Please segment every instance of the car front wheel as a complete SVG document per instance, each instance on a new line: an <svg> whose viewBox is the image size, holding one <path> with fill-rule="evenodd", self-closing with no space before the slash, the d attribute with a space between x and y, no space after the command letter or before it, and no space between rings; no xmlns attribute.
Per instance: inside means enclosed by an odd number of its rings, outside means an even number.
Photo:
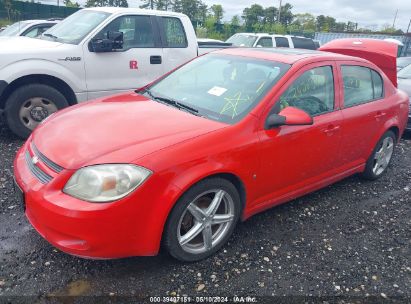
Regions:
<svg viewBox="0 0 411 304"><path fill-rule="evenodd" d="M241 208L241 203L239 195L234 185L225 179L217 178L210 178L202 181L196 184L184 194L176 204L169 216L166 226L164 238L165 245L170 254L179 260L187 262L191 262L200 260L210 256L216 252L227 242L233 231L240 216Z"/></svg>

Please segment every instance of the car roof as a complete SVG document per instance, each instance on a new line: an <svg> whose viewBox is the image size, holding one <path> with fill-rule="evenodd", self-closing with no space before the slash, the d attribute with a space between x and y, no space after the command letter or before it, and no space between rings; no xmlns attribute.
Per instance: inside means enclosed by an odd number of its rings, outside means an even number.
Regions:
<svg viewBox="0 0 411 304"><path fill-rule="evenodd" d="M222 54L247 57L253 58L276 61L288 64L293 64L298 61L303 60L312 60L314 57L316 61L337 60L353 60L357 61L368 62L361 58L328 52L313 50L306 49L288 48L228 48L212 52L215 54Z"/></svg>
<svg viewBox="0 0 411 304"><path fill-rule="evenodd" d="M82 10L86 10L99 11L114 14L118 14L118 13L122 14L126 13L133 14L150 15L154 15L177 16L181 17L186 15L179 13L168 11L153 10L145 9L134 8L114 7L94 7L90 8L86 8Z"/></svg>

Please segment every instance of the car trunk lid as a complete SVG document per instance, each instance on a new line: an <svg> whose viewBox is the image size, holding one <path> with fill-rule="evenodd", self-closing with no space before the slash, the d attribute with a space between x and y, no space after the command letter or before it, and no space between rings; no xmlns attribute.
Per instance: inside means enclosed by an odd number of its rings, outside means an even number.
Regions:
<svg viewBox="0 0 411 304"><path fill-rule="evenodd" d="M391 80L395 87L397 87L397 75L396 62L398 50L398 44L382 40L375 39L353 38L349 38L345 39L337 39L329 42L322 46L319 50L363 58L377 65L387 76Z"/></svg>

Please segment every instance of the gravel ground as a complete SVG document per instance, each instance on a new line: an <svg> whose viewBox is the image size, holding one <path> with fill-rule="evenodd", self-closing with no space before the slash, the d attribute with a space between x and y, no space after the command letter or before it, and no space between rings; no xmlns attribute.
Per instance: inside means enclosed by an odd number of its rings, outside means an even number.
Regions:
<svg viewBox="0 0 411 304"><path fill-rule="evenodd" d="M87 260L70 256L55 249L39 236L31 227L18 207L14 197L12 182L12 160L22 141L17 139L4 127L0 127L0 302L23 300L27 302L39 302L58 299L64 303L74 303L72 297L56 298L50 296L107 296L111 299L132 299L138 301L145 297L185 295L198 296L228 296L232 295L267 296L275 295L279 299L298 302L309 295L312 303L325 299L347 299L342 303L387 302L411 303L411 267L410 260L411 212L411 140L402 140L397 147L393 163L385 176L374 182L363 181L355 176L319 191L255 216L238 226L234 235L228 245L214 257L194 264L181 264L163 253L156 257L141 257L104 261ZM270 298L259 298L260 302Z"/></svg>

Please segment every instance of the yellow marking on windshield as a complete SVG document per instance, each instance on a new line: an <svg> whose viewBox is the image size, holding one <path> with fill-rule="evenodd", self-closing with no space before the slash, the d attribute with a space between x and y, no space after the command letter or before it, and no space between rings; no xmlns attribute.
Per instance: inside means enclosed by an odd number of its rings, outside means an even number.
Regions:
<svg viewBox="0 0 411 304"><path fill-rule="evenodd" d="M223 99L227 101L226 102L223 108L220 113L221 114L225 113L226 112L230 113L230 110L232 110L232 118L233 118L237 115L238 115L237 109L240 104L251 101L250 100L250 96L244 97L246 98L241 98L242 96L242 92L239 92L232 97L227 97Z"/></svg>

